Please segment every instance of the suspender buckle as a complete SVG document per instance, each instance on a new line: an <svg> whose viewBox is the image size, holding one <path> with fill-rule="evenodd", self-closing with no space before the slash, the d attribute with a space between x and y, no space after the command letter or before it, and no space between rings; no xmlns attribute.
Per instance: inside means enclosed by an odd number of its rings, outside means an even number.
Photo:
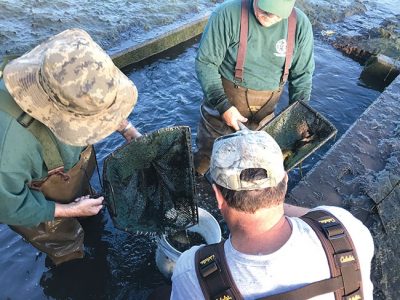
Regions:
<svg viewBox="0 0 400 300"><path fill-rule="evenodd" d="M323 229L326 236L329 240L332 240L342 238L345 236L345 232L343 228L340 224L336 223L337 224L328 224L323 226Z"/></svg>
<svg viewBox="0 0 400 300"><path fill-rule="evenodd" d="M362 294L360 290L361 289L357 289L356 291L348 295L343 296L342 299L345 300L360 300L364 299Z"/></svg>
<svg viewBox="0 0 400 300"><path fill-rule="evenodd" d="M234 88L238 88L239 86L239 82L241 82L243 81L239 78L235 77L233 80Z"/></svg>
<svg viewBox="0 0 400 300"><path fill-rule="evenodd" d="M205 278L217 271L219 271L219 268L215 260L213 259L210 260L204 264L201 263L205 261L204 260L200 262L200 272L203 278Z"/></svg>
<svg viewBox="0 0 400 300"><path fill-rule="evenodd" d="M318 222L322 228L323 231L326 237L330 240L338 239L343 237L345 236L345 232L344 228L334 217L328 216L324 216L317 219Z"/></svg>
<svg viewBox="0 0 400 300"><path fill-rule="evenodd" d="M31 125L34 120L31 116L24 112L17 118L17 122L25 128L27 128Z"/></svg>

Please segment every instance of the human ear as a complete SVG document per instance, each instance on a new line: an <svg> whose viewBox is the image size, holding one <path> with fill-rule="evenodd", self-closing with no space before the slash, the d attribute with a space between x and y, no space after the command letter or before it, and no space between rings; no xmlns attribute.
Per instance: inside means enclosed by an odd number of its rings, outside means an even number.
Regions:
<svg viewBox="0 0 400 300"><path fill-rule="evenodd" d="M221 210L222 207L225 201L225 200L219 188L214 184L212 184L212 187L214 191L218 206L219 209Z"/></svg>

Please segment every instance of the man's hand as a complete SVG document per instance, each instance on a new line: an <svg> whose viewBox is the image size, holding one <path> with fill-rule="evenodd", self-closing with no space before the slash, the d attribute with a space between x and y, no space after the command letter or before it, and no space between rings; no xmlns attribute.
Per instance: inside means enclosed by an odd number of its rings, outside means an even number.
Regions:
<svg viewBox="0 0 400 300"><path fill-rule="evenodd" d="M248 119L242 116L236 107L233 106L230 108L222 114L222 117L225 122L228 126L232 127L237 131L240 129L238 124L238 120L239 121L243 123L247 122Z"/></svg>
<svg viewBox="0 0 400 300"><path fill-rule="evenodd" d="M122 135L123 135L127 142L129 142L134 139L138 137L142 136L140 132L132 125L132 123L127 120L123 120L119 125L118 129L116 130Z"/></svg>
<svg viewBox="0 0 400 300"><path fill-rule="evenodd" d="M64 204L56 203L54 217L79 217L92 216L97 214L102 209L104 197L100 197L95 199L88 195L75 199L75 201L68 204Z"/></svg>

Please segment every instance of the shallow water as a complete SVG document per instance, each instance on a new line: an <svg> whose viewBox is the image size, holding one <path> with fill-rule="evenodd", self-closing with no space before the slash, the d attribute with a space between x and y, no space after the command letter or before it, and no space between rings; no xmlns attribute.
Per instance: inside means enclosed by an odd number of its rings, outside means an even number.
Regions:
<svg viewBox="0 0 400 300"><path fill-rule="evenodd" d="M45 257L15 235L5 225L0 225L0 298L21 299L41 299L46 297L60 299L97 299L101 298L124 299L143 299L151 289L165 281L156 269L154 260L155 242L153 238L133 235L114 229L107 212L101 217L86 220L86 243L88 254L85 260L63 266L54 270L48 270L45 266ZM139 100L130 119L143 132L149 132L158 128L176 125L190 125L194 136L198 117L198 108L203 95L194 73L194 60L197 44L190 47L167 52L166 57L124 70L137 85L139 92ZM329 46L317 41L315 50L317 67L315 75L311 105L329 119L337 128L340 136L349 127L377 96L379 92L368 89L358 80L362 67L357 63L343 56ZM119 135L114 134L96 146L100 162L123 141ZM329 147L328 145L315 155L305 161L303 165L303 172L309 170L312 166ZM289 174L293 183L301 177L297 169Z"/></svg>
<svg viewBox="0 0 400 300"><path fill-rule="evenodd" d="M0 48L0 58L6 54L21 54L29 50L48 37L69 28L83 28L105 49L111 52L115 49L131 44L139 43L166 30L171 25L177 25L199 15L209 12L215 5L211 0L195 0L191 1L177 0L161 1L163 0L139 1L117 0L106 0L101 2L92 0L87 1L71 0L24 0L20 1L8 0L0 0Z"/></svg>
<svg viewBox="0 0 400 300"><path fill-rule="evenodd" d="M156 268L154 260L155 239L144 236L137 236L115 230L106 211L102 216L85 220L87 258L52 270L45 267L45 256L26 243L4 225L0 225L0 299L143 299L151 289L165 281ZM137 2L123 1L103 1L100 7L96 1L87 1L81 5L76 1L22 1L0 0L0 43L4 46L0 50L0 55L7 53L23 53L51 34L70 27L79 27L87 29L103 47L112 51L126 43L137 43L155 35L163 28L192 18L194 14L206 13L214 6L213 2L204 0L187 2L182 0ZM124 70L139 88L139 101L130 119L143 133L172 125L186 125L191 126L194 140L196 126L199 118L198 109L203 95L194 73L194 60L197 44L188 43L188 47L176 48L160 57ZM344 133L349 127L380 93L367 88L358 78L362 70L361 66L322 42L316 41L316 68L311 105L330 120L338 130L338 136ZM100 164L106 156L124 142L118 134L114 134L96 146ZM335 141L331 141L303 164L302 172L306 173L320 158ZM300 179L300 171L296 169L290 173L291 187ZM286 92L279 109L287 104ZM391 5L398 0L383 0Z"/></svg>
<svg viewBox="0 0 400 300"><path fill-rule="evenodd" d="M202 97L202 93L194 72L194 57L198 44L186 49L177 59L173 56L159 60L154 64L150 64L141 69L133 68L125 70L130 78L137 84L139 92L138 104L131 117L132 122L143 132L147 132L168 126L181 125L188 125L192 128L193 141L195 140L197 124L199 117L198 111ZM317 41L315 47L316 70L313 81L313 90L310 105L330 120L338 130L338 138L348 128L380 93L367 88L358 78L363 67L345 57L328 45ZM302 165L303 173L307 172L335 141L333 139L315 155L304 161ZM100 158L108 154L114 143L118 143L118 137L113 136L105 145L100 147ZM290 173L292 186L301 178L298 169ZM288 102L287 90L285 92L278 107L278 111L287 106Z"/></svg>

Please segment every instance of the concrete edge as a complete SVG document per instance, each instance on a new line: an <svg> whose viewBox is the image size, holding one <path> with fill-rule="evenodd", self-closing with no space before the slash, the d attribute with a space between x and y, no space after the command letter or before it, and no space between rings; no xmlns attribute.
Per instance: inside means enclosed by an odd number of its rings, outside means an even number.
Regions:
<svg viewBox="0 0 400 300"><path fill-rule="evenodd" d="M334 156L335 152L340 148L341 144L346 142L346 141L358 125L361 122L365 121L367 115L372 111L377 109L377 105L385 98L387 94L391 94L394 86L400 84L400 76L397 76L385 89L365 110L357 119L343 134L332 146L311 169L292 189L286 196L286 200L292 201L294 203L298 205L308 207L306 202L303 201L296 196L297 194L301 195L305 195L310 192L307 180L312 177L316 176L323 171L326 166L324 166L325 161L332 156ZM310 195L313 199L315 195ZM312 205L316 205L314 202Z"/></svg>
<svg viewBox="0 0 400 300"><path fill-rule="evenodd" d="M139 62L154 55L158 54L170 48L197 36L202 33L210 15L205 15L198 19L169 31L156 38L149 40L139 44L120 51L111 55L111 57L118 68L123 68L131 64Z"/></svg>

